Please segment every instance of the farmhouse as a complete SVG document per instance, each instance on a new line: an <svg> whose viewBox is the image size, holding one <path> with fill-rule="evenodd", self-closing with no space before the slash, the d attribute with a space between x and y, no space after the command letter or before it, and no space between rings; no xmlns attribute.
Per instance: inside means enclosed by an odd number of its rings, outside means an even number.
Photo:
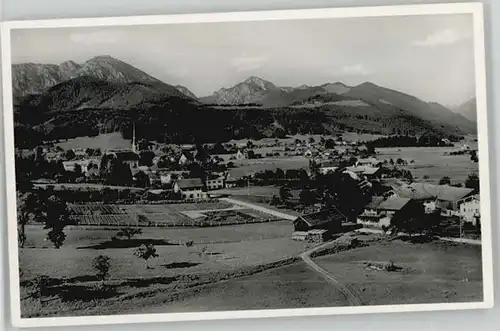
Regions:
<svg viewBox="0 0 500 331"><path fill-rule="evenodd" d="M410 184L398 183L394 183L391 185L396 196L417 200L423 203L426 210L426 212L432 212L439 209L450 215L458 211L459 201L474 194L474 190L472 189L459 187L454 187L447 185L438 185L426 183L414 183Z"/></svg>
<svg viewBox="0 0 500 331"><path fill-rule="evenodd" d="M307 231L315 229L334 230L340 230L342 226L342 223L346 221L346 217L338 211L332 210L325 210L309 214L305 214L297 217L293 222L295 231Z"/></svg>
<svg viewBox="0 0 500 331"><path fill-rule="evenodd" d="M99 164L101 163L97 160L93 159L88 159L84 160L80 160L64 161L63 164L65 171L74 172L78 171L78 167L79 168L82 174L87 174L90 170L95 169L99 170Z"/></svg>
<svg viewBox="0 0 500 331"><path fill-rule="evenodd" d="M320 165L319 172L322 174L327 174L327 173L336 171L340 166L340 161L327 161L329 162L325 162Z"/></svg>
<svg viewBox="0 0 500 331"><path fill-rule="evenodd" d="M242 150L238 150L235 156L235 157L237 160L241 160L245 159L245 154L240 151Z"/></svg>
<svg viewBox="0 0 500 331"><path fill-rule="evenodd" d="M224 188L225 184L224 186L225 179L224 176L215 176L207 178L206 182L206 186L208 190L213 190L220 189Z"/></svg>
<svg viewBox="0 0 500 331"><path fill-rule="evenodd" d="M473 195L466 198L459 200L458 203L460 207L460 216L463 221L471 223L475 226L479 226L480 214L480 195Z"/></svg>
<svg viewBox="0 0 500 331"><path fill-rule="evenodd" d="M160 183L163 185L167 185L172 183L177 179L183 179L187 173L188 172L182 171L170 171L166 172L162 171L159 171L160 179Z"/></svg>
<svg viewBox="0 0 500 331"><path fill-rule="evenodd" d="M382 178L381 177L381 168L377 167L365 166L354 166L350 167L347 167L346 170L356 174L357 175L361 177L363 177L369 180L378 179Z"/></svg>
<svg viewBox="0 0 500 331"><path fill-rule="evenodd" d="M306 240L312 242L322 242L328 240L332 234L337 233L342 231L343 223L347 222L347 218L341 213L336 210L332 209L330 210L323 210L318 212L302 215L296 218L293 223L294 225L294 232L292 235L292 239L297 240Z"/></svg>
<svg viewBox="0 0 500 331"><path fill-rule="evenodd" d="M364 158L360 159L356 162L356 166L362 166L376 168L381 166L382 162L376 158L374 157L370 157L368 158Z"/></svg>
<svg viewBox="0 0 500 331"><path fill-rule="evenodd" d="M114 156L118 159L118 160L125 164L129 165L130 169L137 168L139 165L139 158L138 154L132 151L126 150L117 150L113 151L107 153Z"/></svg>
<svg viewBox="0 0 500 331"><path fill-rule="evenodd" d="M184 199L203 199L207 196L205 192L202 191L204 186L200 178L192 178L190 179L180 179L175 182L174 187L174 193L180 193Z"/></svg>
<svg viewBox="0 0 500 331"><path fill-rule="evenodd" d="M366 226L372 226L376 227L389 226L393 217L397 214L403 213L409 210L411 199L392 196L387 199L383 197L374 197L370 203L365 208L362 214L358 216L357 222Z"/></svg>

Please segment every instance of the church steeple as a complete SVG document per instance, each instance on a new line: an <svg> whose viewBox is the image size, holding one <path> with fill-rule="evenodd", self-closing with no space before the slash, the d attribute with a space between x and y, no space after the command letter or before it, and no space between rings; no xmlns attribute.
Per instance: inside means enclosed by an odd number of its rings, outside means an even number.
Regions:
<svg viewBox="0 0 500 331"><path fill-rule="evenodd" d="M136 152L136 140L135 125L135 121L133 124L133 129L132 146L132 150L135 154Z"/></svg>

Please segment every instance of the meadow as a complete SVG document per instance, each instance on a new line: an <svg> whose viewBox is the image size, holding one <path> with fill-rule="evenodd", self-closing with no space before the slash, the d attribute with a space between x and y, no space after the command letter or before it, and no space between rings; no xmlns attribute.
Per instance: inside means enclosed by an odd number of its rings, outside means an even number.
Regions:
<svg viewBox="0 0 500 331"><path fill-rule="evenodd" d="M384 241L372 243L369 246L335 254L316 258L314 262L334 275L340 282L354 290L364 304L370 305L431 303L462 302L482 301L482 278L481 247L477 246L443 242L433 242L421 244L414 244L397 240L388 242ZM399 270L390 271L380 270L372 266L388 264L391 260Z"/></svg>
<svg viewBox="0 0 500 331"><path fill-rule="evenodd" d="M26 230L27 238L26 247L19 250L19 258L21 281L23 315L28 316L99 314L108 307L118 303L139 308L144 297L153 296L165 291L171 291L211 283L230 278L237 274L241 276L262 270L263 266L294 258L307 248L307 243L292 241L291 236L293 226L292 222L281 221L272 223L205 228L181 229L143 228L143 233L130 239L110 239L118 232L119 228L86 227L72 226L65 229L67 238L62 249L54 249L44 239L46 230L39 226L28 226ZM94 293L97 283L96 272L92 267L92 260L99 255L106 255L110 257L110 277L106 282L113 290L109 293ZM34 280L41 275L48 277L53 284L53 291L43 299L43 303L30 295L34 289ZM155 245L159 257L150 261L148 270L145 262L134 255L135 248L147 243ZM189 241L193 241L192 247L184 244ZM118 305L115 313L123 312Z"/></svg>
<svg viewBox="0 0 500 331"><path fill-rule="evenodd" d="M470 160L470 156L466 155L445 155L445 153L458 150L458 148L454 147L401 147L399 148L377 148L377 158L383 161L392 159L395 161L400 158L408 162L408 165L400 167L405 169L410 170L415 180L437 183L442 177L446 176L450 177L453 183L464 183L470 173L478 173L479 165ZM413 160L413 164L409 163Z"/></svg>

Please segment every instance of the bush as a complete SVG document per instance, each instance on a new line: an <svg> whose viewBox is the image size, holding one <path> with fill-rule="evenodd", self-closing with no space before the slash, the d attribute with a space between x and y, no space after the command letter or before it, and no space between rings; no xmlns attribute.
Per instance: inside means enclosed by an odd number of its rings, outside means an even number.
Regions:
<svg viewBox="0 0 500 331"><path fill-rule="evenodd" d="M93 261L93 267L97 272L96 277L103 282L104 282L105 279L109 277L110 259L108 256L102 255L98 255Z"/></svg>
<svg viewBox="0 0 500 331"><path fill-rule="evenodd" d="M144 244L146 245L141 245L134 253L134 255L146 261L146 269L150 269L148 262L149 259L158 257L159 256L155 248L152 244Z"/></svg>
<svg viewBox="0 0 500 331"><path fill-rule="evenodd" d="M116 235L116 237L125 237L129 240L134 236L142 233L142 229L138 228L127 227L119 231Z"/></svg>

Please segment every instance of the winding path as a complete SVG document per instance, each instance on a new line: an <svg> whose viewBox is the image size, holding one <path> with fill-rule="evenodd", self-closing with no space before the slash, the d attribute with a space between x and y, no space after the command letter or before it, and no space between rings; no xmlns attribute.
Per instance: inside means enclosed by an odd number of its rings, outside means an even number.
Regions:
<svg viewBox="0 0 500 331"><path fill-rule="evenodd" d="M311 254L317 251L327 248L333 242L329 242L322 245L313 248L301 254L300 256L305 263L312 269L318 273L325 278L328 282L334 286L342 293L343 293L351 306L359 306L363 305L361 300L354 291L344 285L329 272L318 265L311 259Z"/></svg>
<svg viewBox="0 0 500 331"><path fill-rule="evenodd" d="M358 306L362 305L360 298L350 289L337 280L331 273L317 265L311 258L311 254L328 247L333 242L329 242L315 247L305 252L300 255L301 259L306 263L308 267L318 273L342 293L343 293L351 306ZM298 216L283 213L263 206L234 199L228 198L221 198L221 200L268 214L281 218L289 220L295 220Z"/></svg>

